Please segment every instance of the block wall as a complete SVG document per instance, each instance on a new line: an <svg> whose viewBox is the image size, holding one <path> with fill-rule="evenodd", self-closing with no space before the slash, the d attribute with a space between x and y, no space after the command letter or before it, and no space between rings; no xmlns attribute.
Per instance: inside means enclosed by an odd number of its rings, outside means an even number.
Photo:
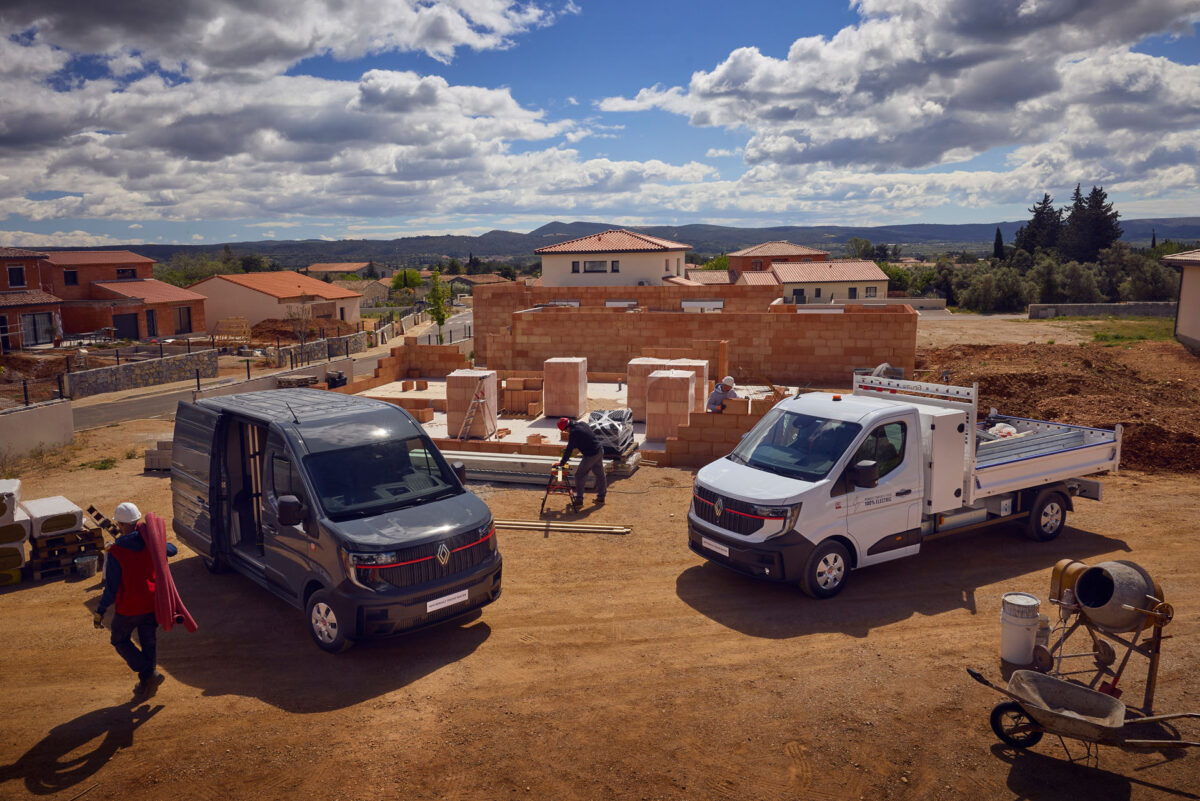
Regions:
<svg viewBox="0 0 1200 801"><path fill-rule="evenodd" d="M543 363L543 402L544 414L548 417L560 417L579 418L587 413L587 383L588 359L580 357L547 358Z"/></svg>
<svg viewBox="0 0 1200 801"><path fill-rule="evenodd" d="M489 368L532 371L548 358L566 353L585 356L592 371L623 372L631 358L660 353L660 348L689 349L698 341L726 340L727 365L724 370L710 363L714 379L730 373L740 384L762 379L785 385L849 386L854 368L873 367L884 361L911 372L915 363L917 316L908 306L846 306L841 314L705 313L635 312L587 308L546 308L513 313L508 331L488 335ZM648 355L645 343L656 343Z"/></svg>
<svg viewBox="0 0 1200 801"><path fill-rule="evenodd" d="M776 402L771 399L734 399L727 402L726 412L722 414L707 414L703 412L692 412L686 425L679 426L675 435L666 439L666 452L652 456L662 466L685 467L700 467L728 454L737 446L743 435L757 423Z"/></svg>
<svg viewBox="0 0 1200 801"><path fill-rule="evenodd" d="M650 373L646 380L646 422L645 435L647 440L664 440L675 435L680 426L687 425L694 401L695 374L691 371L666 369Z"/></svg>

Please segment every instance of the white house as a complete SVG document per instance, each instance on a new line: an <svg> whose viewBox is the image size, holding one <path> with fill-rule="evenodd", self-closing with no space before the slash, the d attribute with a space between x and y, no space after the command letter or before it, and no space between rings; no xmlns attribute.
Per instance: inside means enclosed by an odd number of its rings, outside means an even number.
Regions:
<svg viewBox="0 0 1200 801"><path fill-rule="evenodd" d="M299 313L307 306L313 320L334 319L356 324L360 318L361 293L291 271L275 271L254 273L214 275L189 287L192 291L205 296L206 320L211 332L222 319L237 317L245 318L252 326L266 319L288 319L289 314Z"/></svg>
<svg viewBox="0 0 1200 801"><path fill-rule="evenodd" d="M1182 272L1179 297L1176 313L1175 335L1177 340L1193 353L1200 356L1200 249L1163 257L1162 263L1180 268Z"/></svg>
<svg viewBox="0 0 1200 801"><path fill-rule="evenodd" d="M610 286L661 285L666 277L683 277L685 270L685 258L689 245L620 229L608 231L540 248L534 251L542 258L542 286Z"/></svg>
<svg viewBox="0 0 1200 801"><path fill-rule="evenodd" d="M781 285L782 295L791 302L802 303L851 303L885 299L887 295L888 277L873 261L861 260L835 260L826 261L772 263L770 270ZM742 273L742 279L751 273Z"/></svg>

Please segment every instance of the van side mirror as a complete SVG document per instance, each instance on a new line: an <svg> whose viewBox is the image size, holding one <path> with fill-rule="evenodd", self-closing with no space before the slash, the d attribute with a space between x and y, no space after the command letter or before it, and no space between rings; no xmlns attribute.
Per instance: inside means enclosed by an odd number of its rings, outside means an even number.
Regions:
<svg viewBox="0 0 1200 801"><path fill-rule="evenodd" d="M278 500L278 520L281 525L290 526L294 526L300 524L303 519L303 506L300 500L294 495L283 495Z"/></svg>
<svg viewBox="0 0 1200 801"><path fill-rule="evenodd" d="M851 469L851 479L856 487L867 488L873 488L878 485L879 473L878 463L873 460L863 460L856 463Z"/></svg>
<svg viewBox="0 0 1200 801"><path fill-rule="evenodd" d="M460 483L465 485L467 480L465 464L459 460L451 464L454 473L460 482Z"/></svg>

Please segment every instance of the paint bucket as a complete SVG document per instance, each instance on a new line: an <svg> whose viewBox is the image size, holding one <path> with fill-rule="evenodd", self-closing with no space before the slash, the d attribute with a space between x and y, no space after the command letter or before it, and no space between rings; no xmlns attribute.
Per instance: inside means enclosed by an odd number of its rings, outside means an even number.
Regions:
<svg viewBox="0 0 1200 801"><path fill-rule="evenodd" d="M1020 592L1013 592L1002 595L1001 624L1001 659L1012 665L1027 665L1032 662L1040 614L1040 600L1031 594Z"/></svg>
<svg viewBox="0 0 1200 801"><path fill-rule="evenodd" d="M74 561L75 571L80 577L90 577L95 575L98 570L98 555L88 555L76 557Z"/></svg>

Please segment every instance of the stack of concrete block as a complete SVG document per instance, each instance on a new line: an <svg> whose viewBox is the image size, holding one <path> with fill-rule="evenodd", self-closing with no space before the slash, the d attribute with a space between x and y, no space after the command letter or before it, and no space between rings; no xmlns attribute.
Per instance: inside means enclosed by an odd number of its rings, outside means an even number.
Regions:
<svg viewBox="0 0 1200 801"><path fill-rule="evenodd" d="M173 441L167 440L165 441L157 441L155 449L147 449L145 452L144 471L170 471L172 454Z"/></svg>
<svg viewBox="0 0 1200 801"><path fill-rule="evenodd" d="M524 416L535 416L541 413L542 399L541 379L509 378L504 381L502 410L512 414Z"/></svg>
<svg viewBox="0 0 1200 801"><path fill-rule="evenodd" d="M63 496L53 496L21 502L21 507L30 519L30 537L35 540L67 533L79 532L82 528L83 513L81 508Z"/></svg>
<svg viewBox="0 0 1200 801"><path fill-rule="evenodd" d="M499 410L497 373L493 371L469 369L460 369L448 374L446 381L446 407L448 434L452 438L458 436L466 414L475 398L478 389L485 403L478 408L466 435L470 437L487 438L494 433Z"/></svg>
<svg viewBox="0 0 1200 801"><path fill-rule="evenodd" d="M666 369L691 371L696 377L694 388L694 400L692 411L704 411L707 402L708 380L708 361L701 359L680 358L671 360Z"/></svg>
<svg viewBox="0 0 1200 801"><path fill-rule="evenodd" d="M679 428L688 424L694 401L696 374L686 370L658 370L647 376L646 409L646 440L663 440L675 436Z"/></svg>
<svg viewBox="0 0 1200 801"><path fill-rule="evenodd" d="M631 409L634 421L642 422L646 421L646 380L649 375L658 370L668 369L669 360L659 358L639 357L628 361L626 368L627 390L627 406Z"/></svg>
<svg viewBox="0 0 1200 801"><path fill-rule="evenodd" d="M27 560L27 547L30 531L30 520L28 515L20 506L20 481L16 479L0 480L0 586L19 583L21 579L21 569Z"/></svg>
<svg viewBox="0 0 1200 801"><path fill-rule="evenodd" d="M583 357L548 358L544 363L543 406L546 417L559 417L580 418L587 413L587 359Z"/></svg>

